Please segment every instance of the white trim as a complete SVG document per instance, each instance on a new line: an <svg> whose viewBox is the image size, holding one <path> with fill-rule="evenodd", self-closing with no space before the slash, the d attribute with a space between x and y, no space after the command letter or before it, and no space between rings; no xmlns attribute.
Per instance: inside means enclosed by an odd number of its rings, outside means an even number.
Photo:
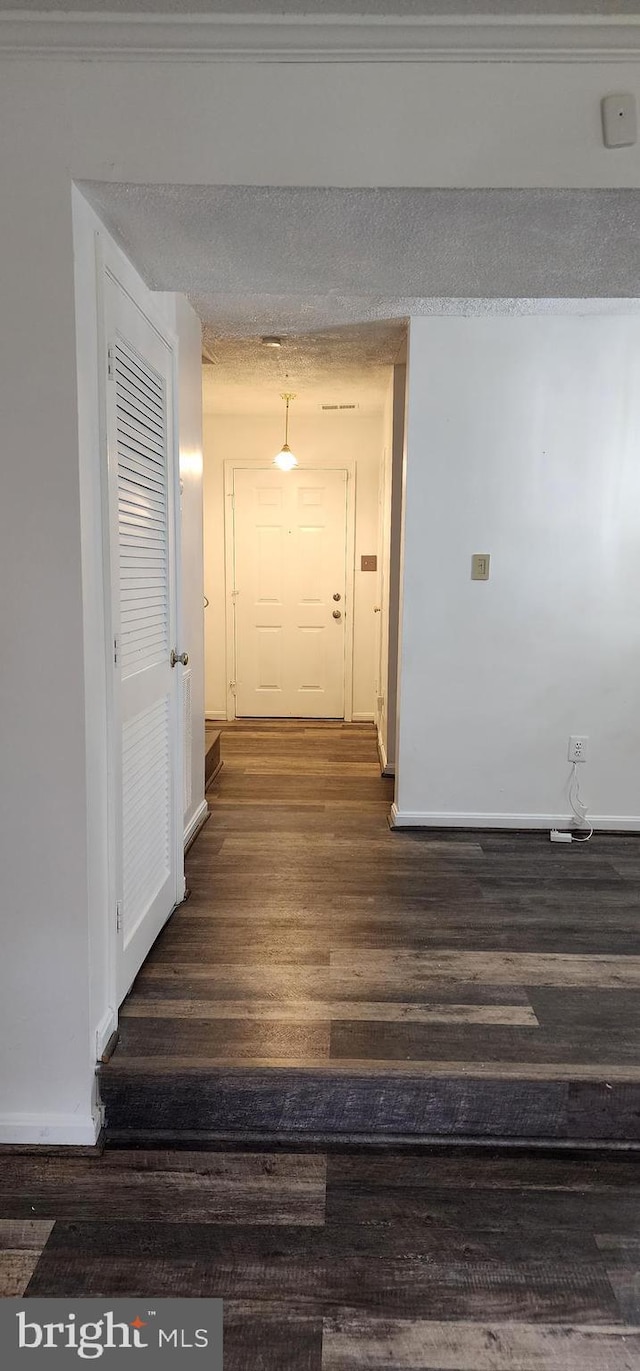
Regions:
<svg viewBox="0 0 640 1371"><path fill-rule="evenodd" d="M113 1034L118 1029L118 1014L116 1009L109 1007L105 1012L96 1029L96 1061L100 1061L105 1049Z"/></svg>
<svg viewBox="0 0 640 1371"><path fill-rule="evenodd" d="M382 777L393 778L395 775L395 765L389 764L385 745L380 728L378 726L377 735L377 745Z"/></svg>
<svg viewBox="0 0 640 1371"><path fill-rule="evenodd" d="M307 462L303 458L298 461L298 470L339 470L347 472L346 493L345 607L345 612L348 616L345 638L344 677L344 722L374 722L374 714L353 715L354 672L355 595L356 579L355 555L356 491L356 459L347 458L338 462L327 458L318 457ZM226 646L227 713L224 717L228 722L236 719L236 696L230 685L236 674L235 615L235 602L233 597L235 536L234 521L234 471L243 469L262 470L270 469L270 464L261 459L246 459L229 458L224 461L225 608Z"/></svg>
<svg viewBox="0 0 640 1371"><path fill-rule="evenodd" d="M0 1114L0 1145L81 1146L95 1146L101 1130L102 1122L100 1115L53 1114Z"/></svg>
<svg viewBox="0 0 640 1371"><path fill-rule="evenodd" d="M224 462L223 475L223 512L225 563L225 686L227 706L225 718L228 722L236 719L236 713L235 679L236 672L235 623L235 604L233 596L234 580L235 529L234 522L234 464L232 458Z"/></svg>
<svg viewBox="0 0 640 1371"><path fill-rule="evenodd" d="M344 722L354 722L356 717L353 712L355 661L356 570L356 524L357 502L357 459L348 458L339 463L339 468L347 471L345 519L346 518L345 566L345 613L348 617L345 635L344 672ZM321 468L332 464L319 460L314 464Z"/></svg>
<svg viewBox="0 0 640 1371"><path fill-rule="evenodd" d="M185 849L193 840L206 821L209 815L209 807L208 802L204 799L189 822L184 831L184 845Z"/></svg>
<svg viewBox="0 0 640 1371"><path fill-rule="evenodd" d="M391 826L395 828L417 827L522 829L545 830L555 826L567 828L572 825L568 814L550 814L460 813L456 812L446 813L403 811L394 803L391 808ZM611 831L640 832L640 816L589 815L589 823L596 830Z"/></svg>
<svg viewBox="0 0 640 1371"><path fill-rule="evenodd" d="M178 452L176 363L178 342L133 265L104 229L95 231L98 337L98 388L100 447L98 457L102 531L100 577L103 585L105 638L104 651L106 681L108 769L109 851L108 933L109 947L109 1000L118 1004L118 979L121 950L121 933L117 930L115 915L119 889L119 856L117 843L119 794L118 777L119 735L117 727L116 691L113 663L114 626L113 621L111 497L108 444L108 393L107 358L109 341L105 299L107 278L113 280L144 316L172 354L173 395L172 428L174 452ZM176 804L175 846L179 856L177 860L178 885L183 867L182 822L177 820L180 806ZM177 729L180 736L176 741L176 776L182 776L182 713L177 710ZM178 585L176 592L176 634L181 599ZM184 897L182 888L176 891L176 904ZM177 475L174 502L179 502Z"/></svg>
<svg viewBox="0 0 640 1371"><path fill-rule="evenodd" d="M170 350L171 389L172 447L168 458L171 481L168 485L168 496L172 513L169 529L169 554L173 562L173 593L175 597L175 633L179 652L184 649L184 607L182 583L182 507L180 481L180 394L179 371L179 340L174 317L172 329L163 321L160 330L163 340ZM186 894L186 882L184 866L184 825L183 788L185 740L182 680L178 681L173 704L174 733L172 762L174 767L174 839L176 882L175 897L178 906ZM154 305L147 301L144 311L153 323Z"/></svg>
<svg viewBox="0 0 640 1371"><path fill-rule="evenodd" d="M375 714L372 712L354 712L352 714L351 721L361 723L375 723Z"/></svg>
<svg viewBox="0 0 640 1371"><path fill-rule="evenodd" d="M178 339L133 265L107 234L99 229L96 233L96 269L98 290L100 450L102 493L103 544L101 549L105 623L105 661L107 665L107 713L110 823L109 848L110 894L109 898L110 1000L118 1005L124 997L120 983L124 945L122 930L118 930L114 916L120 889L120 853L118 847L118 819L121 796L119 768L120 740L118 717L119 697L113 655L114 629L114 604L113 559L117 541L115 533L115 476L112 466L108 416L110 403L108 375L109 320L106 305L107 282L111 280L149 324L167 350L170 381L168 392L169 421L167 431L170 474L168 497L171 514L168 528L170 565L173 569L172 604L173 629L176 645L182 640L182 611L180 533L178 374ZM171 765L173 773L173 840L176 881L173 908L182 902L185 893L182 793L183 759L183 711L176 688L171 704Z"/></svg>
<svg viewBox="0 0 640 1371"><path fill-rule="evenodd" d="M100 505L101 537L99 574L102 586L104 637L103 647L105 672L107 797L108 895L107 899L108 981L109 1003L117 1004L117 985L119 938L116 922L118 891L117 801L117 748L113 662L114 639L111 562L112 558L109 485L107 408L108 402L108 343L105 304L106 276L108 267L117 268L128 277L132 266L101 228L94 232L96 282L97 346L97 388L99 447L96 455Z"/></svg>
<svg viewBox="0 0 640 1371"><path fill-rule="evenodd" d="M227 713L224 711L209 711L205 713L205 721L213 722L226 721L227 719Z"/></svg>
<svg viewBox="0 0 640 1371"><path fill-rule="evenodd" d="M640 56L640 17L636 15L478 16L410 16L404 17L320 15L303 16L210 14L190 15L99 13L71 15L60 12L26 14L16 9L0 13L0 54L25 58L164 60L196 62L490 62L635 62Z"/></svg>

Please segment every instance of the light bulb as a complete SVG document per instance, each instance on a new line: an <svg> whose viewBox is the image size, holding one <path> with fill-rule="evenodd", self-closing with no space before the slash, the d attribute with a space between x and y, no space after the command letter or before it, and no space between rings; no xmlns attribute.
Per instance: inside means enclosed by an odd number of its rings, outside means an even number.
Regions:
<svg viewBox="0 0 640 1371"><path fill-rule="evenodd" d="M282 449L274 458L274 465L282 471L290 471L298 465L297 459L285 442Z"/></svg>

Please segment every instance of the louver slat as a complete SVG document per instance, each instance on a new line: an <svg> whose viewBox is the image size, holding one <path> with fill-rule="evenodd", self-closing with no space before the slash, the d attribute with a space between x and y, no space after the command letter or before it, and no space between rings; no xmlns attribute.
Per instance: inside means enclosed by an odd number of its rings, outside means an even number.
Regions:
<svg viewBox="0 0 640 1371"><path fill-rule="evenodd" d="M120 569L121 664L124 677L160 661L169 650L167 568L168 542L166 476L166 406L163 380L139 358L135 357L119 342L115 350L116 419L117 426Z"/></svg>

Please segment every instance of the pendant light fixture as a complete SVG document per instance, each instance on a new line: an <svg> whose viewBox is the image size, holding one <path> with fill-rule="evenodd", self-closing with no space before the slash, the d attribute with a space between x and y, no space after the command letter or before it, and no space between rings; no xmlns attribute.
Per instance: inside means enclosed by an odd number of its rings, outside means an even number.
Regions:
<svg viewBox="0 0 640 1371"><path fill-rule="evenodd" d="M284 442L282 448L274 458L273 464L282 471L289 471L295 468L298 464L296 457L291 451L288 442L288 434L289 406L291 401L296 398L294 393L282 393L282 398L285 402L285 431Z"/></svg>

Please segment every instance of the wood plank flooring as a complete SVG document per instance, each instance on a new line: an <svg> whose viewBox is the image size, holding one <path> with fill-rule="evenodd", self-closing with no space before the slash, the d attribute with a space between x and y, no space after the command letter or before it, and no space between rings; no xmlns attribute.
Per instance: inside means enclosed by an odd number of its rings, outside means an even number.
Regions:
<svg viewBox="0 0 640 1371"><path fill-rule="evenodd" d="M111 1136L126 1139L193 1134L240 1139L455 1136L640 1142L640 842L637 837L596 834L589 844L556 847L542 834L449 831L391 832L387 820L393 784L380 778L373 726L248 720L222 729L222 769L209 792L212 816L188 854L190 897L165 927L122 1010L120 1044L100 1079Z"/></svg>
<svg viewBox="0 0 640 1371"><path fill-rule="evenodd" d="M0 1254L15 1254L0 1269L0 1294L35 1296L220 1296L224 1299L225 1371L489 1371L637 1371L640 1366L640 1167L637 1160L619 1153L561 1154L451 1148L318 1152L134 1149L109 1146L98 1158L0 1153Z"/></svg>

